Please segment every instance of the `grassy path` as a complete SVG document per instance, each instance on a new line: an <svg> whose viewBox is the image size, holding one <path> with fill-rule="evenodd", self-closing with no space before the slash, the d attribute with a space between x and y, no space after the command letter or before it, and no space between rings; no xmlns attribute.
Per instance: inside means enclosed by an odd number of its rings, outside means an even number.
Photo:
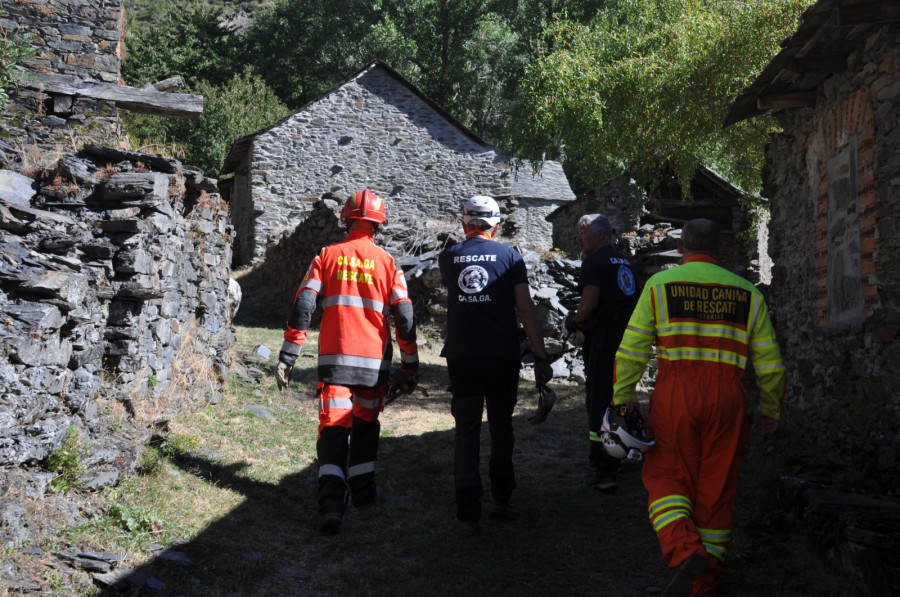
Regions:
<svg viewBox="0 0 900 597"><path fill-rule="evenodd" d="M58 594L252 596L287 595L657 595L667 573L646 514L646 496L637 466L626 468L616 494L604 494L585 486L586 431L580 385L556 384L559 401L545 424L533 428L526 420L537 404L531 384L523 379L516 415L518 487L507 519L487 521L475 537L460 536L454 531L451 462L453 430L445 370L434 346L422 347L422 381L429 395L401 397L383 412L378 481L387 502L367 511L348 510L339 536L321 536L316 529L314 448L317 404L313 397L315 349L305 349L296 368L290 392L278 392L271 372L277 359L253 360L249 352L257 344L280 347L280 331L267 328L238 328L239 353L247 366L220 404L169 418L159 431L156 465L106 496L106 514L90 524L67 530L57 541L97 550L125 553L142 582L158 585L158 589L94 590L87 585L63 587ZM853 596L862 594L852 582L829 569L773 503L778 471L767 469L765 454L778 447L753 437L745 460L734 540L722 588L723 597ZM130 531L109 512L129 512L139 522ZM488 456L488 439L484 436L482 457Z"/></svg>

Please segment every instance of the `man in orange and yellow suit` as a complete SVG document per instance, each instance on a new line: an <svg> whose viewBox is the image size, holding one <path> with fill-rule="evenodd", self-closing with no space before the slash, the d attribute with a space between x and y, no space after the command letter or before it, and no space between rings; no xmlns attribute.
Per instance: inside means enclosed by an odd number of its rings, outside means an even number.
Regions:
<svg viewBox="0 0 900 597"><path fill-rule="evenodd" d="M760 291L748 281L718 265L717 259L721 246L721 234L715 222L698 218L685 223L678 249L684 255L681 266L655 274L646 283L616 355L613 403L636 404L635 387L656 344L658 372L647 421L657 443L646 454L641 478L649 494L649 515L670 571L663 597L717 596L724 558L730 543L740 460L751 427L745 406L744 370L752 359L761 396L759 422L763 436L777 431L786 384L785 370L767 307Z"/></svg>

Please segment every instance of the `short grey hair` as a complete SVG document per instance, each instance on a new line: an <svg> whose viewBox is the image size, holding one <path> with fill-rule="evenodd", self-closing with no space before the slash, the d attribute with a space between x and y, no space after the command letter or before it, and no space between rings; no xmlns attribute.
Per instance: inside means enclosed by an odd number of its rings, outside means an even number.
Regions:
<svg viewBox="0 0 900 597"><path fill-rule="evenodd" d="M611 224L607 217L601 214L586 214L579 219L575 230L579 230L584 226L589 226L596 232L604 232L607 239L612 239L613 232Z"/></svg>

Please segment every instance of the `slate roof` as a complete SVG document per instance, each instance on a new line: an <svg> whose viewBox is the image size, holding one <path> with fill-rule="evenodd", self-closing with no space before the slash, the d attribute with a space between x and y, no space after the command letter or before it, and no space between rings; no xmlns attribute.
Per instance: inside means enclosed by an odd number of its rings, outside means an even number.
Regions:
<svg viewBox="0 0 900 597"><path fill-rule="evenodd" d="M781 43L782 49L770 62L756 80L739 95L724 122L725 126L774 110L811 106L815 103L820 84L831 75L846 70L848 54L858 48L875 27L900 20L900 3L896 0L820 0L805 11L797 31Z"/></svg>
<svg viewBox="0 0 900 597"><path fill-rule="evenodd" d="M532 163L527 160L522 160L518 168L511 173L510 187L512 196L521 199L542 199L556 201L574 201L576 197L570 186L561 163L553 161L544 161L538 173L533 175Z"/></svg>

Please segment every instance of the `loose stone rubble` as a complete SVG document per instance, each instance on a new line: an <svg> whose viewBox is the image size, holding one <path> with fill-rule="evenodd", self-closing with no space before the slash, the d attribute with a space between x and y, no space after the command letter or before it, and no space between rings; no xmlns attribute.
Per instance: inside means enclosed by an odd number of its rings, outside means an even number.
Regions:
<svg viewBox="0 0 900 597"><path fill-rule="evenodd" d="M338 216L344 200L327 195L314 204L308 217L290 234L269 248L262 263L241 279L244 290L245 313L267 314L281 325L307 266L323 246L342 240L346 234ZM410 295L415 307L418 325L436 337L442 336L446 323L446 291L443 287L438 266L438 256L443 249L465 240L459 222L443 220L405 221L400 216L381 227L374 240L392 255L405 274ZM528 269L531 292L543 330L547 349L554 361L555 378L583 383L584 371L580 347L573 343L574 338L567 338L562 325L568 310L577 308L580 297L577 287L581 261L552 252L538 252L516 247L524 257ZM682 256L674 249L681 232L666 222L648 225L622 235L618 247L629 256L643 280L651 274L677 264ZM530 362L527 340L522 332L522 347L526 364Z"/></svg>
<svg viewBox="0 0 900 597"><path fill-rule="evenodd" d="M28 167L10 145L0 145L0 464L5 476L15 466L28 473L23 480L0 484L0 541L7 546L28 537L21 499L43 497L52 474L38 469L74 428L88 450L83 462L89 469L80 481L90 490L117 484L120 476L134 471L140 452L141 439L110 433L108 413L113 406L131 413L160 413L202 405L218 396L229 378L233 337L229 322L237 295L229 292L232 230L227 223L227 208L214 193L216 182L172 159L96 146L62 157L53 169L26 174Z"/></svg>

